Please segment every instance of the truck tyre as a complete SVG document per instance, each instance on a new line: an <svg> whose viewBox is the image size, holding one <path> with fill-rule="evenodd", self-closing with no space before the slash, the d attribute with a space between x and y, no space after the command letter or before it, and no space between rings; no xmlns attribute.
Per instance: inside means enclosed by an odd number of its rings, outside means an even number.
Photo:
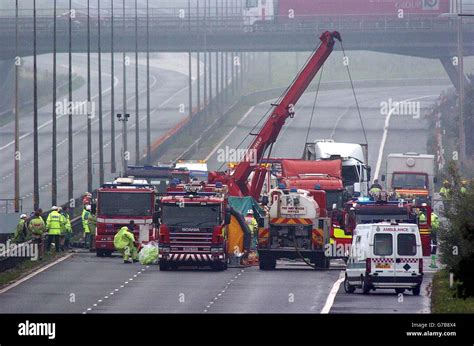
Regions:
<svg viewBox="0 0 474 346"><path fill-rule="evenodd" d="M97 249L96 252L96 256L99 257L106 257L107 255L108 250L107 252L107 250L99 249Z"/></svg>
<svg viewBox="0 0 474 346"><path fill-rule="evenodd" d="M397 294L400 294L405 292L405 289L403 288L396 288L395 291Z"/></svg>
<svg viewBox="0 0 474 346"><path fill-rule="evenodd" d="M259 263L259 269L262 270L274 270L276 267L276 259L273 259L265 257L260 256Z"/></svg>
<svg viewBox="0 0 474 346"><path fill-rule="evenodd" d="M226 268L226 262L224 261L219 261L217 262L211 262L211 264L210 266L213 271L224 271Z"/></svg>
<svg viewBox="0 0 474 346"><path fill-rule="evenodd" d="M315 264L315 270L320 270L329 269L330 265L330 260L323 255L317 257L316 258L313 263Z"/></svg>
<svg viewBox="0 0 474 346"><path fill-rule="evenodd" d="M367 281L365 277L361 277L361 286L363 294L369 294L371 289L371 288Z"/></svg>
<svg viewBox="0 0 474 346"><path fill-rule="evenodd" d="M167 271L169 268L169 264L165 261L159 261L159 270L162 271Z"/></svg>
<svg viewBox="0 0 474 346"><path fill-rule="evenodd" d="M354 293L356 288L352 285L350 284L348 280L347 275L345 277L344 284L344 288L345 292L350 294Z"/></svg>
<svg viewBox="0 0 474 346"><path fill-rule="evenodd" d="M413 295L417 296L420 295L421 289L421 285L416 285L418 286L415 286L412 290Z"/></svg>

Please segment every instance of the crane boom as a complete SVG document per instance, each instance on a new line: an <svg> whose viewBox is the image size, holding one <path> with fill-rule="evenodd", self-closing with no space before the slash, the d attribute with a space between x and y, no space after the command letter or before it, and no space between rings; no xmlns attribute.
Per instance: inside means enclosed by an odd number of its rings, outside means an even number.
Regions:
<svg viewBox="0 0 474 346"><path fill-rule="evenodd" d="M276 140L287 118L294 115L293 108L310 84L333 50L336 39L341 41L341 35L336 31L332 32L326 31L320 37L321 43L319 47L313 54L306 65L292 84L287 90L280 103L276 105L271 114L252 142L247 151L247 155L252 152L252 158L260 163L266 151ZM250 195L256 198L261 189L262 179L254 177L253 182L261 188L254 187L249 189L247 181L254 168L249 159L244 158L237 166L232 175L221 172L211 172L209 175L209 181L220 181L229 186L229 194L236 196L246 196Z"/></svg>

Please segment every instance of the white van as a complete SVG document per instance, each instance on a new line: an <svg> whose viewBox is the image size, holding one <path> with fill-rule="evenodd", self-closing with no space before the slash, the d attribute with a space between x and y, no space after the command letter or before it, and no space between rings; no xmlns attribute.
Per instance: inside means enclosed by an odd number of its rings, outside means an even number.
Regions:
<svg viewBox="0 0 474 346"><path fill-rule="evenodd" d="M364 294L368 294L371 290L392 288L398 293L402 293L407 289L411 290L414 295L419 295L423 276L423 263L421 239L417 224L383 223L357 225L354 234L349 258L347 264L344 284L344 288L347 293L353 293L356 288L361 288Z"/></svg>

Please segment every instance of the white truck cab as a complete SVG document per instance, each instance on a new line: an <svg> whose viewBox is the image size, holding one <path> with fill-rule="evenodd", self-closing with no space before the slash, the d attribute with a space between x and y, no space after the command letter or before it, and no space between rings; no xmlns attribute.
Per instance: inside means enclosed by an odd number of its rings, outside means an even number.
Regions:
<svg viewBox="0 0 474 346"><path fill-rule="evenodd" d="M353 293L356 288L360 288L366 294L375 289L394 289L398 293L402 293L407 289L411 290L414 295L419 295L423 276L423 260L421 238L417 224L401 224L384 222L372 224L361 224L356 227L353 238L345 275L344 288L347 293Z"/></svg>

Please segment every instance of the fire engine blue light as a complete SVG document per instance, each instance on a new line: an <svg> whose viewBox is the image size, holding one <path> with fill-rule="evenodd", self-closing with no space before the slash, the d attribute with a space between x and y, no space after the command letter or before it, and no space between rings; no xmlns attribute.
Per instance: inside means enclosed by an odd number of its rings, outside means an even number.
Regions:
<svg viewBox="0 0 474 346"><path fill-rule="evenodd" d="M358 200L358 202L369 202L371 201L369 197L359 197Z"/></svg>
<svg viewBox="0 0 474 346"><path fill-rule="evenodd" d="M281 189L285 189L286 187L284 183L280 183L279 185L278 183L278 188Z"/></svg>
<svg viewBox="0 0 474 346"><path fill-rule="evenodd" d="M296 188L292 188L290 191L290 192L295 193L298 191Z"/></svg>
<svg viewBox="0 0 474 346"><path fill-rule="evenodd" d="M222 182L216 182L215 187L218 188L222 188L223 186Z"/></svg>
<svg viewBox="0 0 474 346"><path fill-rule="evenodd" d="M320 184L316 184L314 188L316 190L320 190L321 189L321 185Z"/></svg>

